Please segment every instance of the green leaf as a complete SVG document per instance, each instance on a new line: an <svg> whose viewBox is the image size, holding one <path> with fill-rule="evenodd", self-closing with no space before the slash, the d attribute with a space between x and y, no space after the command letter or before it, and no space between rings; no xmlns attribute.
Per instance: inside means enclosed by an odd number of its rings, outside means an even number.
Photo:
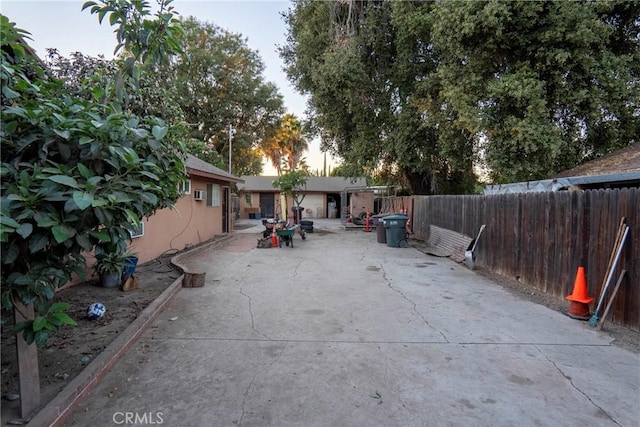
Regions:
<svg viewBox="0 0 640 427"><path fill-rule="evenodd" d="M140 220L138 216L135 212L130 209L124 209L125 212L129 220L135 224L137 226L141 225L140 224Z"/></svg>
<svg viewBox="0 0 640 427"><path fill-rule="evenodd" d="M84 164L80 163L79 162L77 166L78 170L78 171L83 178L87 179L91 176L91 172Z"/></svg>
<svg viewBox="0 0 640 427"><path fill-rule="evenodd" d="M76 234L76 230L70 226L64 225L59 225L52 227L52 233L57 243L61 243L71 238Z"/></svg>
<svg viewBox="0 0 640 427"><path fill-rule="evenodd" d="M76 326L77 322L74 320L67 314L63 312L55 312L57 313L53 313L52 317L60 321L61 323L69 325Z"/></svg>
<svg viewBox="0 0 640 427"><path fill-rule="evenodd" d="M100 207L108 205L110 203L106 200L101 198L94 198L91 205L93 207Z"/></svg>
<svg viewBox="0 0 640 427"><path fill-rule="evenodd" d="M31 276L25 275L19 275L14 281L13 283L17 285L32 285L33 283L33 279Z"/></svg>
<svg viewBox="0 0 640 427"><path fill-rule="evenodd" d="M45 317L41 316L38 316L34 319L33 324L33 330L37 332L38 331L44 328L45 328L47 322Z"/></svg>
<svg viewBox="0 0 640 427"><path fill-rule="evenodd" d="M91 231L89 234L98 239L102 242L110 242L110 236L108 232L102 230L100 231Z"/></svg>
<svg viewBox="0 0 640 427"><path fill-rule="evenodd" d="M70 135L70 131L66 130L60 130L54 129L54 132L59 136L66 140L69 140L71 133Z"/></svg>
<svg viewBox="0 0 640 427"><path fill-rule="evenodd" d="M73 199L76 204L80 210L83 210L91 206L92 206L93 199L93 195L89 193L79 191L75 191L73 194Z"/></svg>
<svg viewBox="0 0 640 427"><path fill-rule="evenodd" d="M25 201L27 200L23 197L17 194L10 194L7 196L7 200L16 201Z"/></svg>
<svg viewBox="0 0 640 427"><path fill-rule="evenodd" d="M68 198L70 199L67 199L64 205L64 211L67 213L71 212L75 210L79 209L73 198Z"/></svg>
<svg viewBox="0 0 640 427"><path fill-rule="evenodd" d="M0 215L0 223L1 225L11 227L16 229L20 227L20 224L13 219L5 215Z"/></svg>
<svg viewBox="0 0 640 427"><path fill-rule="evenodd" d="M135 58L131 57L128 57L124 62L124 66L125 70L129 76L133 76L133 71L135 64Z"/></svg>
<svg viewBox="0 0 640 427"><path fill-rule="evenodd" d="M34 339L36 346L40 348L44 346L49 336L49 332L48 329L42 329L35 332L35 337Z"/></svg>
<svg viewBox="0 0 640 427"><path fill-rule="evenodd" d="M48 215L37 219L37 225L40 227L44 228L48 228L56 225L59 224L59 221L53 217L49 215Z"/></svg>
<svg viewBox="0 0 640 427"><path fill-rule="evenodd" d="M75 237L76 241L85 251L89 251L91 250L93 246L89 237L83 234L77 234Z"/></svg>
<svg viewBox="0 0 640 427"><path fill-rule="evenodd" d="M51 305L47 312L50 313L59 312L63 312L67 310L71 305L70 303L64 302L58 302Z"/></svg>
<svg viewBox="0 0 640 427"><path fill-rule="evenodd" d="M160 181L160 179L156 174L146 171L141 171L140 173L143 175L148 177L156 181Z"/></svg>
<svg viewBox="0 0 640 427"><path fill-rule="evenodd" d="M32 324L32 321L28 320L23 320L18 323L11 329L10 333L12 334L16 334L24 330Z"/></svg>
<svg viewBox="0 0 640 427"><path fill-rule="evenodd" d="M17 258L20 252L18 246L14 244L11 244L8 249L3 251L2 256L4 265L5 264L10 264L14 262Z"/></svg>
<svg viewBox="0 0 640 427"><path fill-rule="evenodd" d="M48 178L48 179L59 184L75 188L79 188L77 181L72 177L64 175L55 175Z"/></svg>
<svg viewBox="0 0 640 427"><path fill-rule="evenodd" d="M20 225L20 227L15 231L24 239L26 239L32 233L33 229L33 225L30 223L24 223Z"/></svg>
<svg viewBox="0 0 640 427"><path fill-rule="evenodd" d="M48 237L46 234L40 233L29 239L29 250L32 254L40 251L44 249L48 242Z"/></svg>
<svg viewBox="0 0 640 427"><path fill-rule="evenodd" d="M34 342L35 336L33 329L29 328L29 324L23 331L23 338L28 345L30 345Z"/></svg>
<svg viewBox="0 0 640 427"><path fill-rule="evenodd" d="M152 133L155 139L159 140L158 141L162 140L167 133L169 129L165 126L157 126L157 125L152 127Z"/></svg>
<svg viewBox="0 0 640 427"><path fill-rule="evenodd" d="M87 8L98 5L93 1L88 1L84 3L81 9L83 11Z"/></svg>
<svg viewBox="0 0 640 427"><path fill-rule="evenodd" d="M17 129L19 125L20 124L16 121L10 121L5 125L5 129L4 129L7 134L13 134Z"/></svg>
<svg viewBox="0 0 640 427"><path fill-rule="evenodd" d="M16 107L9 107L2 110L3 115L9 115L13 114L26 119L27 118L26 111L24 108Z"/></svg>
<svg viewBox="0 0 640 427"><path fill-rule="evenodd" d="M2 88L2 92L3 96L7 99L15 99L20 97L20 94L7 86L3 85Z"/></svg>

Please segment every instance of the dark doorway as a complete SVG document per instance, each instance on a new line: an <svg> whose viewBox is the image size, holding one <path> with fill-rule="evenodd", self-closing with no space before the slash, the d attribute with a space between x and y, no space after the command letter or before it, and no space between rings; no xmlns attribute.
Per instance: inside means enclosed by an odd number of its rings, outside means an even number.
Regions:
<svg viewBox="0 0 640 427"><path fill-rule="evenodd" d="M274 218L274 193L260 193L260 210L262 218Z"/></svg>
<svg viewBox="0 0 640 427"><path fill-rule="evenodd" d="M327 218L340 218L341 200L340 193L327 193L327 204L326 208Z"/></svg>
<svg viewBox="0 0 640 427"><path fill-rule="evenodd" d="M230 191L229 187L223 187L222 208L222 233L228 233L230 229L230 225L229 220L230 217L229 212L230 201L229 199L230 195Z"/></svg>

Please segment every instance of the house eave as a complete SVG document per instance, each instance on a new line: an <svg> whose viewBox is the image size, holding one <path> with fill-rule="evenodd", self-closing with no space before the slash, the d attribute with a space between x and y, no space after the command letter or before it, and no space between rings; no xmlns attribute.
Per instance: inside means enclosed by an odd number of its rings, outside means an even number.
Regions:
<svg viewBox="0 0 640 427"><path fill-rule="evenodd" d="M228 182L233 183L244 183L244 180L238 178L221 175L203 171L196 169L187 167L187 173L192 176L196 176L210 179Z"/></svg>

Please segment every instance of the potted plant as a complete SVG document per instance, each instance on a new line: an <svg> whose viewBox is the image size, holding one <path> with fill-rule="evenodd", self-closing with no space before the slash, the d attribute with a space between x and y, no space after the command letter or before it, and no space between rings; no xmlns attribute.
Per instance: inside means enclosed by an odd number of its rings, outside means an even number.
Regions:
<svg viewBox="0 0 640 427"><path fill-rule="evenodd" d="M99 276L101 285L108 288L118 287L121 282L121 276L126 264L127 253L115 248L110 248L110 250L101 250L96 248L94 269Z"/></svg>

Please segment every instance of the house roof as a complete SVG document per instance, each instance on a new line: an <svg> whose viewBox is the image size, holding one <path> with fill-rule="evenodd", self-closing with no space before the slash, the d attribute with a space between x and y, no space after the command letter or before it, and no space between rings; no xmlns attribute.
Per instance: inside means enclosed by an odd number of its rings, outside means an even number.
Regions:
<svg viewBox="0 0 640 427"><path fill-rule="evenodd" d="M558 174L555 178L568 177L603 175L634 172L640 172L640 143L635 143L624 148L573 168Z"/></svg>
<svg viewBox="0 0 640 427"><path fill-rule="evenodd" d="M638 172L615 173L613 174L569 177L556 178L544 180L505 184L489 185L484 188L483 194L487 195L494 194L525 193L567 190L571 187L579 187L585 189L594 188L636 186L640 186L640 171Z"/></svg>
<svg viewBox="0 0 640 427"><path fill-rule="evenodd" d="M565 190L571 187L579 187L584 189L595 188L640 186L640 143L636 143L619 150L558 174L555 178L543 180L486 186L483 194L495 194L553 191Z"/></svg>
<svg viewBox="0 0 640 427"><path fill-rule="evenodd" d="M312 177L307 179L305 192L338 193L348 188L355 187L366 187L366 178L362 177L356 178L334 177ZM244 181L244 185L240 185L239 189L243 191L254 192L274 192L279 191L271 184L279 177L275 176L243 176L240 178Z"/></svg>
<svg viewBox="0 0 640 427"><path fill-rule="evenodd" d="M221 169L202 160L188 153L185 163L189 174L225 181L240 183L244 182L242 179L226 172Z"/></svg>

